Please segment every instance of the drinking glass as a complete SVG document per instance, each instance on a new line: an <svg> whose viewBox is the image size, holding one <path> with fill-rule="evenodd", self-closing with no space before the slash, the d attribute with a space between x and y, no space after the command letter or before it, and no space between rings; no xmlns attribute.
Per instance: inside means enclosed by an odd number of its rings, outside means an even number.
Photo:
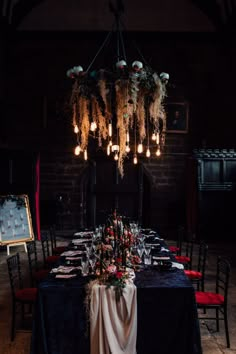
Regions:
<svg viewBox="0 0 236 354"><path fill-rule="evenodd" d="M89 263L91 267L93 274L95 269L97 259L95 255L91 255L93 256L90 256L89 261Z"/></svg>
<svg viewBox="0 0 236 354"><path fill-rule="evenodd" d="M92 251L92 244L90 243L86 243L85 246L88 257L91 253Z"/></svg>
<svg viewBox="0 0 236 354"><path fill-rule="evenodd" d="M147 265L151 265L152 262L152 258L151 254L147 255L146 253L144 256L144 264Z"/></svg>
<svg viewBox="0 0 236 354"><path fill-rule="evenodd" d="M87 276L89 273L89 260L86 258L82 258L81 262L81 266L82 276Z"/></svg>
<svg viewBox="0 0 236 354"><path fill-rule="evenodd" d="M144 250L145 254L145 255L149 256L147 255L150 255L151 251L151 246L145 246Z"/></svg>
<svg viewBox="0 0 236 354"><path fill-rule="evenodd" d="M139 244L137 247L137 251L139 255L139 256L141 259L144 252L144 248L143 244Z"/></svg>

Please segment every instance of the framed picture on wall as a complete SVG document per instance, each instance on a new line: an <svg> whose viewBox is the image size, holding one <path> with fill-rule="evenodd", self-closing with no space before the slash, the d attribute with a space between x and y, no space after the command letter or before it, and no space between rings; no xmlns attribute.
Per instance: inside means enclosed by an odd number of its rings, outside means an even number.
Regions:
<svg viewBox="0 0 236 354"><path fill-rule="evenodd" d="M166 126L167 132L172 133L188 133L189 108L189 104L186 102L169 102L171 103L167 103L165 108L166 112Z"/></svg>
<svg viewBox="0 0 236 354"><path fill-rule="evenodd" d="M33 240L34 238L32 223L29 204L29 200L27 195L8 195L4 196L0 195L0 245L16 244L19 242L25 242Z"/></svg>

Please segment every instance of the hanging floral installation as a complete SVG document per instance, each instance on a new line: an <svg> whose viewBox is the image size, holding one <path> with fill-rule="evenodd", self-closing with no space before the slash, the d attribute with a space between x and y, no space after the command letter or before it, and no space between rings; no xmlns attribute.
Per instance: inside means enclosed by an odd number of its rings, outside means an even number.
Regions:
<svg viewBox="0 0 236 354"><path fill-rule="evenodd" d="M151 157L151 148L155 150L156 155L159 156L165 141L166 123L166 116L163 103L166 96L166 85L169 79L169 75L166 72L159 75L148 66L143 66L143 63L135 60L129 68L125 60L121 60L116 63L116 70L113 72L109 72L102 69L98 71L85 72L81 66L75 67L67 71L67 76L73 80L72 92L70 102L72 121L73 128L77 139L77 145L75 149L75 154L78 155L82 152L84 153L84 159L88 158L88 147L90 138L94 138L98 140L98 146L105 147L108 155L114 154L114 159L117 160L120 174L123 178L124 172L124 159L132 152L134 164L138 162L138 154L146 153L146 157Z"/></svg>
<svg viewBox="0 0 236 354"><path fill-rule="evenodd" d="M85 161L88 159L88 153L89 143L92 138L97 140L98 146L105 149L108 155L112 155L117 162L120 175L124 177L124 160L132 156L134 165L138 163L138 158L145 154L148 159L154 154L159 157L165 142L166 122L166 116L163 103L166 96L166 88L170 74L163 72L159 74L149 66L141 54L144 63L136 59L131 65L127 64L125 49L122 33L123 22L121 18L124 12L124 4L122 0L109 1L109 9L114 16L114 23L110 31L86 70L79 65L67 70L67 77L73 80L72 91L70 101L70 108L73 128L76 136L75 156L83 152ZM116 34L116 63L111 71L103 69L91 70L92 65L112 35Z"/></svg>

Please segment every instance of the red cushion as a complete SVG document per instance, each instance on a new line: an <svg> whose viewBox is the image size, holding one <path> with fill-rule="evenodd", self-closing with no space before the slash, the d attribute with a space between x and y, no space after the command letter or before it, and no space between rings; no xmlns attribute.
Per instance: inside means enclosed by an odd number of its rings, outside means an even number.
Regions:
<svg viewBox="0 0 236 354"><path fill-rule="evenodd" d="M210 292L204 292L196 291L195 296L196 296L196 300L197 304L202 305L222 305L224 302L224 297L223 295Z"/></svg>
<svg viewBox="0 0 236 354"><path fill-rule="evenodd" d="M54 263L55 263L59 260L60 256L58 255L54 255L52 256L48 256L46 259L46 263L51 263L49 264Z"/></svg>
<svg viewBox="0 0 236 354"><path fill-rule="evenodd" d="M53 248L53 254L55 255L59 255L64 252L67 248L66 246L60 246Z"/></svg>
<svg viewBox="0 0 236 354"><path fill-rule="evenodd" d="M37 288L26 288L18 290L15 294L16 299L20 300L21 301L30 302L34 302L36 300L37 292Z"/></svg>
<svg viewBox="0 0 236 354"><path fill-rule="evenodd" d="M202 273L197 271L191 270L184 270L184 271L188 278L193 280L196 279L201 279L202 277Z"/></svg>
<svg viewBox="0 0 236 354"><path fill-rule="evenodd" d="M169 249L171 252L175 253L179 251L181 249L178 247L174 246L170 246Z"/></svg>
<svg viewBox="0 0 236 354"><path fill-rule="evenodd" d="M190 257L184 256L175 256L176 260L181 263L189 263L191 261Z"/></svg>
<svg viewBox="0 0 236 354"><path fill-rule="evenodd" d="M43 270L39 270L34 273L33 274L33 278L37 281L39 281L43 279L48 275L50 271L46 269L41 269Z"/></svg>

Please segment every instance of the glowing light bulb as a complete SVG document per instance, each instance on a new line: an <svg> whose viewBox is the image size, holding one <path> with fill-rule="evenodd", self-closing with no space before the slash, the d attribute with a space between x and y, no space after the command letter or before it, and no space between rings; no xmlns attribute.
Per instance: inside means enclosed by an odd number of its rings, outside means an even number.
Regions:
<svg viewBox="0 0 236 354"><path fill-rule="evenodd" d="M75 148L74 153L77 157L80 153L81 149L81 148L78 144Z"/></svg>
<svg viewBox="0 0 236 354"><path fill-rule="evenodd" d="M107 147L107 155L109 156L111 151L110 150L110 144L108 144Z"/></svg>
<svg viewBox="0 0 236 354"><path fill-rule="evenodd" d="M133 163L136 164L138 163L137 155L134 155Z"/></svg>
<svg viewBox="0 0 236 354"><path fill-rule="evenodd" d="M128 154L130 151L130 146L128 145L127 144L125 150Z"/></svg>
<svg viewBox="0 0 236 354"><path fill-rule="evenodd" d="M77 125L75 125L74 128L74 133L76 133L76 135L79 131L79 129Z"/></svg>
<svg viewBox="0 0 236 354"><path fill-rule="evenodd" d="M143 151L143 145L141 142L139 145L138 143L137 151L138 153L142 153Z"/></svg>
<svg viewBox="0 0 236 354"><path fill-rule="evenodd" d="M130 138L128 130L126 133L126 142L129 143L130 142Z"/></svg>
<svg viewBox="0 0 236 354"><path fill-rule="evenodd" d="M146 153L146 157L150 157L151 155L150 150L151 149L147 148Z"/></svg>
<svg viewBox="0 0 236 354"><path fill-rule="evenodd" d="M108 134L110 138L112 135L112 125L110 122L108 128Z"/></svg>
<svg viewBox="0 0 236 354"><path fill-rule="evenodd" d="M91 131L95 131L97 127L97 126L96 122L91 122L90 129Z"/></svg>
<svg viewBox="0 0 236 354"><path fill-rule="evenodd" d="M113 153L114 152L116 153L119 152L119 145L112 145L111 149Z"/></svg>
<svg viewBox="0 0 236 354"><path fill-rule="evenodd" d="M156 140L156 133L154 132L153 131L151 139L154 141Z"/></svg>
<svg viewBox="0 0 236 354"><path fill-rule="evenodd" d="M157 156L160 156L161 154L160 147L158 146L156 153Z"/></svg>
<svg viewBox="0 0 236 354"><path fill-rule="evenodd" d="M160 136L159 132L157 132L156 137L156 144L158 145L160 142Z"/></svg>
<svg viewBox="0 0 236 354"><path fill-rule="evenodd" d="M88 157L87 150L86 148L84 151L84 160L87 161Z"/></svg>
<svg viewBox="0 0 236 354"><path fill-rule="evenodd" d="M113 143L112 145L112 140L109 141L109 146L112 147Z"/></svg>
<svg viewBox="0 0 236 354"><path fill-rule="evenodd" d="M116 152L114 156L114 160L116 160L117 162L118 158L118 153Z"/></svg>

